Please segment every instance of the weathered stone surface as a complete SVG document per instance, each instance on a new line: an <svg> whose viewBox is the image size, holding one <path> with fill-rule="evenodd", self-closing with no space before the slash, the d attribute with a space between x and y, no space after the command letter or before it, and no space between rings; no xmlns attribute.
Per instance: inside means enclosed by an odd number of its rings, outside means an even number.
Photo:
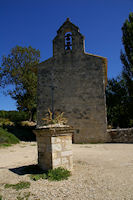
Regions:
<svg viewBox="0 0 133 200"><path fill-rule="evenodd" d="M58 159L53 159L53 165L54 167L59 166L61 166L61 158L56 158Z"/></svg>
<svg viewBox="0 0 133 200"><path fill-rule="evenodd" d="M61 143L57 143L59 144L52 144L52 152L62 151L60 150L62 150L62 146Z"/></svg>
<svg viewBox="0 0 133 200"><path fill-rule="evenodd" d="M119 143L133 143L133 128L124 128L120 129L108 129L107 131L110 136L110 142Z"/></svg>
<svg viewBox="0 0 133 200"><path fill-rule="evenodd" d="M53 137L52 136L52 141L50 142L55 143L60 143L61 142L61 138Z"/></svg>
<svg viewBox="0 0 133 200"><path fill-rule="evenodd" d="M56 111L64 112L64 116L68 119L68 123L76 129L73 139L75 143L102 142L106 142L108 139L106 131L106 125L107 121L106 118L105 95L106 69L107 59L102 57L89 54L84 52L84 36L79 32L79 28L67 20L60 28L57 32L57 36L53 39L53 57L43 62L38 65L38 86L37 95L38 99L37 116L37 122L38 126L42 126L43 122L42 118L44 117L48 110L48 108L51 108L51 87L52 83L55 87L54 94L54 106ZM72 50L65 50L65 33L68 31L72 33Z"/></svg>
<svg viewBox="0 0 133 200"><path fill-rule="evenodd" d="M62 151L61 154L62 158L64 156L71 156L72 155L72 151Z"/></svg>
<svg viewBox="0 0 133 200"><path fill-rule="evenodd" d="M62 157L62 164L65 164L69 162L70 161L66 158L68 157L64 157L63 159Z"/></svg>
<svg viewBox="0 0 133 200"><path fill-rule="evenodd" d="M63 167L67 169L71 170L73 166L72 151L72 137L73 129L69 127L64 127L60 129L61 128L55 127L57 128L46 128L34 130L34 132L36 135L38 146L38 163L41 168L45 170L51 169L59 167Z"/></svg>

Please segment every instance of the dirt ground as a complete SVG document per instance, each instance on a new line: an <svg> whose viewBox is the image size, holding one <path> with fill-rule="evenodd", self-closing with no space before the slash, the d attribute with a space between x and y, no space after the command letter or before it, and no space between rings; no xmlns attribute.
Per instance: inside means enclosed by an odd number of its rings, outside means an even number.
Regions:
<svg viewBox="0 0 133 200"><path fill-rule="evenodd" d="M42 180L34 181L30 180L28 173L22 173L22 169L29 166L37 163L37 147L36 142L20 142L22 143L6 148L0 148L0 194L4 200L34 200L100 200L133 200L133 144L73 144L73 150L74 168L71 177L67 180L57 182L53 182L46 180ZM10 188L5 190L4 186L6 183L15 184L20 181L29 181L31 184L30 188L17 191Z"/></svg>

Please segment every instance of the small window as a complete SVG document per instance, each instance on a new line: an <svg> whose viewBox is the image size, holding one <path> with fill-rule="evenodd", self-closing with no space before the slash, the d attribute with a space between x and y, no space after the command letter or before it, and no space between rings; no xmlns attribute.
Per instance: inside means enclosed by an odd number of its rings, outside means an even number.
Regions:
<svg viewBox="0 0 133 200"><path fill-rule="evenodd" d="M72 50L72 33L71 32L67 32L65 35L65 50Z"/></svg>

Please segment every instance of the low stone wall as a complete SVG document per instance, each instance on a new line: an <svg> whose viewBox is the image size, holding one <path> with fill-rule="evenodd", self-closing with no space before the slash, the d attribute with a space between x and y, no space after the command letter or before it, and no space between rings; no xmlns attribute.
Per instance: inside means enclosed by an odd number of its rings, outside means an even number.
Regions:
<svg viewBox="0 0 133 200"><path fill-rule="evenodd" d="M62 128L58 127L54 128L49 128L37 129L33 132L35 132L38 146L38 163L41 169L42 168L44 170L53 169L59 167L63 167L67 169L71 170L73 166L72 149L72 136L73 130L68 127L64 127Z"/></svg>
<svg viewBox="0 0 133 200"><path fill-rule="evenodd" d="M122 129L108 129L107 131L110 136L110 141L108 142L121 143L133 143L133 128L124 128Z"/></svg>

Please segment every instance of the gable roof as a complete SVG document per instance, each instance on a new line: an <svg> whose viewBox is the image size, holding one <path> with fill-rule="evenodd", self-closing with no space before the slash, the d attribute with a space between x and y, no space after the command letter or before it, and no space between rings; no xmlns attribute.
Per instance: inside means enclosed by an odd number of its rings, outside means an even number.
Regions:
<svg viewBox="0 0 133 200"><path fill-rule="evenodd" d="M70 28L75 30L78 32L79 32L79 27L78 27L71 22L70 23L70 19L68 17L66 20L62 25L57 31L57 33L61 32L62 30L63 29L67 27L71 27Z"/></svg>

